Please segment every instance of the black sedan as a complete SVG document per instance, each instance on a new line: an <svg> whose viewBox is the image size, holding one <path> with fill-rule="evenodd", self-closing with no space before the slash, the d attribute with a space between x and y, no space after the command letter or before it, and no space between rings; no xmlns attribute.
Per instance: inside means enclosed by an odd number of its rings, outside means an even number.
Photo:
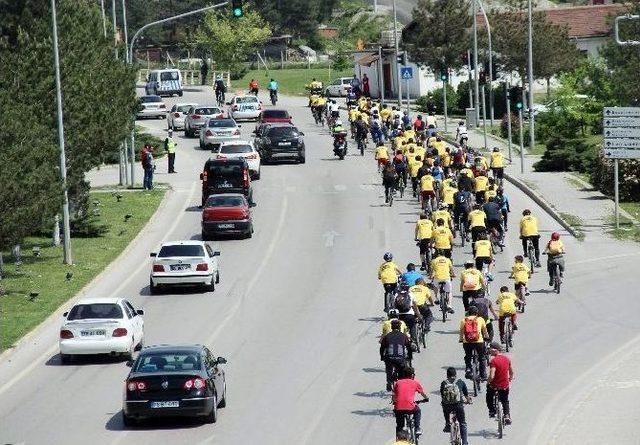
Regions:
<svg viewBox="0 0 640 445"><path fill-rule="evenodd" d="M133 368L126 379L122 413L124 426L133 426L137 421L157 417L202 417L206 423L215 423L217 419L217 409L226 406L226 387L225 374L219 365L226 364L226 359L214 356L208 348L202 345L173 346L167 345L144 347L135 361L126 363Z"/></svg>
<svg viewBox="0 0 640 445"><path fill-rule="evenodd" d="M293 160L304 164L306 159L305 150L305 146L303 138L304 133L300 132L297 127L284 123L280 124L269 124L263 128L259 128L256 132L255 146L260 154L261 162L264 163L282 160Z"/></svg>

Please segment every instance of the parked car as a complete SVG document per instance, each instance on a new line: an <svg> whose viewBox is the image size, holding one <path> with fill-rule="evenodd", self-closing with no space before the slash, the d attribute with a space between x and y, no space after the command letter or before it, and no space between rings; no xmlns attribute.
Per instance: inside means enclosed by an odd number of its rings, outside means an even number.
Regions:
<svg viewBox="0 0 640 445"><path fill-rule="evenodd" d="M218 194L209 196L203 208L202 217L202 239L206 240L213 236L220 234L239 234L251 239L253 231L253 225L251 215L250 205L244 195L240 194Z"/></svg>
<svg viewBox="0 0 640 445"><path fill-rule="evenodd" d="M207 423L216 423L218 416L217 408L225 408L227 392L225 372L220 366L228 362L222 357L215 357L206 346L195 344L193 345L157 345L143 348L136 360L126 364L132 368L125 381L122 415L124 425L130 427L142 420L161 417L200 417Z"/></svg>
<svg viewBox="0 0 640 445"><path fill-rule="evenodd" d="M241 134L240 127L232 118L209 118L201 128L200 131L200 148L213 149L217 148L221 143L231 141L238 140Z"/></svg>
<svg viewBox="0 0 640 445"><path fill-rule="evenodd" d="M193 107L197 106L197 104L179 103L172 106L171 110L167 113L167 125L168 129L175 130L184 130L185 126L185 118L188 111Z"/></svg>
<svg viewBox="0 0 640 445"><path fill-rule="evenodd" d="M204 207L208 196L221 193L239 193L244 195L250 204L253 203L253 192L251 184L249 167L246 160L242 158L230 159L212 159L206 160L203 170L200 176L202 183L202 195L201 202Z"/></svg>
<svg viewBox="0 0 640 445"><path fill-rule="evenodd" d="M224 111L216 106L197 105L190 108L185 117L185 137L195 137L208 118L224 118Z"/></svg>
<svg viewBox="0 0 640 445"><path fill-rule="evenodd" d="M246 119L247 120L257 120L259 117L262 110L262 104L256 96L252 95L248 95L244 96L234 96L231 101L226 104L230 106L230 117L236 120Z"/></svg>
<svg viewBox="0 0 640 445"><path fill-rule="evenodd" d="M108 354L114 355L119 354L131 359L133 351L143 344L144 330L143 311L135 309L130 302L122 298L91 298L79 300L68 312L63 313L63 322L60 329L59 342L60 357L63 364L69 363L74 356L79 355Z"/></svg>
<svg viewBox="0 0 640 445"><path fill-rule="evenodd" d="M305 146L303 138L304 133L300 132L297 127L291 125L283 124L278 125L273 124L263 129L260 135L255 141L257 149L261 157L262 163L264 163L281 160L295 160L301 163L305 163L306 159L305 150Z"/></svg>
<svg viewBox="0 0 640 445"><path fill-rule="evenodd" d="M325 96L329 97L336 96L346 96L348 92L351 88L352 77L342 77L332 81L325 89Z"/></svg>
<svg viewBox="0 0 640 445"><path fill-rule="evenodd" d="M136 114L136 118L166 118L166 105L163 101L161 97L156 95L150 95L146 96L141 96L139 99L139 106L138 110Z"/></svg>
<svg viewBox="0 0 640 445"><path fill-rule="evenodd" d="M292 123L292 118L287 110L275 109L266 109L261 112L256 124L256 129L261 125L267 123Z"/></svg>
<svg viewBox="0 0 640 445"><path fill-rule="evenodd" d="M237 141L223 142L218 148L213 150L216 159L236 159L241 158L246 159L252 179L259 180L260 178L260 156L252 142L241 140L235 140Z"/></svg>
<svg viewBox="0 0 640 445"><path fill-rule="evenodd" d="M160 69L158 70L153 70L149 73L145 87L145 91L147 95L164 95L171 96L176 93L180 98L183 94L181 72L177 69Z"/></svg>
<svg viewBox="0 0 640 445"><path fill-rule="evenodd" d="M218 259L220 252L214 251L205 242L194 240L164 242L159 251L150 253L153 259L150 277L150 294L156 294L160 287L183 285L196 285L203 286L206 291L213 292L220 279Z"/></svg>

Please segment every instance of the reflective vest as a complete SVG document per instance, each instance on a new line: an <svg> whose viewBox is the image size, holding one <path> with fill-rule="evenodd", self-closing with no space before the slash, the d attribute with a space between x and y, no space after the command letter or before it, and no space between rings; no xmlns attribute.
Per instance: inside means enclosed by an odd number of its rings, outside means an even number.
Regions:
<svg viewBox="0 0 640 445"><path fill-rule="evenodd" d="M176 143L171 137L167 138L165 142L166 146L166 149L168 153L175 153L176 149Z"/></svg>

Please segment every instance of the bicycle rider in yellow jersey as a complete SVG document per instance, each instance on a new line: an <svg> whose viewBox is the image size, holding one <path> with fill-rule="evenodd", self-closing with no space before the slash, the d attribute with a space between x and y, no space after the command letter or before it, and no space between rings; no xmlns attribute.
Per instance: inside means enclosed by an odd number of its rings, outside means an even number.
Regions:
<svg viewBox="0 0 640 445"><path fill-rule="evenodd" d="M493 175L493 179L499 184L501 184L503 180L504 166L504 156L500 151L498 147L494 147L491 156L490 168L491 168Z"/></svg>
<svg viewBox="0 0 640 445"><path fill-rule="evenodd" d="M565 268L565 264L564 260L565 248L558 232L553 232L550 239L545 248L545 252L548 257L547 264L547 268L549 275L549 285L553 287L554 270L557 265L559 269L560 277L562 279Z"/></svg>
<svg viewBox="0 0 640 445"><path fill-rule="evenodd" d="M413 195L414 198L417 197L418 183L418 172L420 168L421 168L423 164L422 157L418 155L414 159L413 161L409 160L409 173L411 178Z"/></svg>
<svg viewBox="0 0 640 445"><path fill-rule="evenodd" d="M405 322L399 319L399 312L395 309L390 309L388 315L388 319L384 321L382 325L382 332L380 342L384 336L390 332L391 332L392 328L391 324L393 320L400 320L400 332L404 333L405 335L409 336L409 331L407 326Z"/></svg>
<svg viewBox="0 0 640 445"><path fill-rule="evenodd" d="M479 233L486 231L487 220L486 213L482 209L481 204L475 204L473 209L468 215L468 219L469 225L471 229L472 238L472 242L477 241Z"/></svg>
<svg viewBox="0 0 640 445"><path fill-rule="evenodd" d="M520 237L522 241L523 252L524 252L523 256L527 258L527 241L530 240L533 244L535 255L535 263L536 267L540 267L540 253L539 242L540 236L538 230L538 219L532 215L530 209L525 209L522 214L523 216L520 222Z"/></svg>
<svg viewBox="0 0 640 445"><path fill-rule="evenodd" d="M444 297L438 293L441 285L442 285L445 293L447 293L447 299L446 303L447 307L447 312L454 313L454 311L451 305L452 285L452 280L455 276L455 274L451 260L443 255L439 255L431 261L431 266L430 277L434 288L438 294L435 302L437 304L439 303L439 299Z"/></svg>
<svg viewBox="0 0 640 445"><path fill-rule="evenodd" d="M504 322L505 318L509 317L513 326L513 330L517 330L518 328L516 324L517 314L516 303L523 304L523 303L514 293L510 292L508 286L502 286L500 289L500 293L496 301L496 305L498 306L499 330L501 343L505 343L504 338Z"/></svg>
<svg viewBox="0 0 640 445"><path fill-rule="evenodd" d="M436 251L442 254L446 257L450 259L452 258L452 251L453 233L449 228L445 226L445 222L443 218L436 219L436 227L433 232L434 248Z"/></svg>
<svg viewBox="0 0 640 445"><path fill-rule="evenodd" d="M450 213L447 209L447 205L444 201L439 204L438 209L432 215L432 221L436 222L440 218L445 221L445 226L449 228L453 232L453 225L452 218ZM451 196L451 200L453 200L453 196Z"/></svg>
<svg viewBox="0 0 640 445"><path fill-rule="evenodd" d="M423 278L417 278L415 285L410 287L409 291L413 296L417 307L424 321L426 331L430 331L430 325L433 319L433 316L430 307L434 305L433 294Z"/></svg>
<svg viewBox="0 0 640 445"><path fill-rule="evenodd" d="M390 252L386 252L383 257L384 261L379 268L378 277L382 284L384 289L384 309L387 313L389 308L388 295L393 293L397 289L398 283L398 278L402 273L398 266L393 261L393 256Z"/></svg>
<svg viewBox="0 0 640 445"><path fill-rule="evenodd" d="M475 266L479 271L483 271L484 265L487 265L487 280L491 282L493 279L491 273L493 262L493 255L491 241L489 241L485 231L478 235L478 240L473 243L473 248L475 259Z"/></svg>
<svg viewBox="0 0 640 445"><path fill-rule="evenodd" d="M489 182L488 177L481 173L475 178L474 189L477 203L483 203L485 198L485 192L487 188Z"/></svg>
<svg viewBox="0 0 640 445"><path fill-rule="evenodd" d="M524 287L521 295L529 296L529 291L527 285L532 273L528 266L524 262L524 258L522 255L518 255L515 257L515 261L512 267L511 272L510 278L514 279L514 287L517 293L520 287Z"/></svg>
<svg viewBox="0 0 640 445"><path fill-rule="evenodd" d="M428 254L430 251L432 242L434 225L432 221L428 219L427 215L425 213L421 213L419 218L415 226L415 240L418 244L421 261L421 270L426 270L428 258Z"/></svg>
<svg viewBox="0 0 640 445"><path fill-rule="evenodd" d="M443 185L442 202L447 205L449 212L451 212L454 206L454 196L458 191L457 187L457 183L449 178L443 181Z"/></svg>

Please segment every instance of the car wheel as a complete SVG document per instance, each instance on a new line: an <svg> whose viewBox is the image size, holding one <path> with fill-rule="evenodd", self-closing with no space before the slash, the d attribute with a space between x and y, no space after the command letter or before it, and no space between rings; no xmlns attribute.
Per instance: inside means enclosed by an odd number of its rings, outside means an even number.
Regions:
<svg viewBox="0 0 640 445"><path fill-rule="evenodd" d="M213 399L214 398L213 406L211 411L207 416L206 414L205 419L204 418L205 423L212 424L217 422L217 414L218 402L217 395L214 393Z"/></svg>
<svg viewBox="0 0 640 445"><path fill-rule="evenodd" d="M205 293L206 292L214 292L215 290L215 280L212 276L211 283L209 284L204 286Z"/></svg>
<svg viewBox="0 0 640 445"><path fill-rule="evenodd" d="M131 427L135 426L137 422L136 421L134 418L127 415L126 415L123 410L122 415L122 420L125 427Z"/></svg>
<svg viewBox="0 0 640 445"><path fill-rule="evenodd" d="M154 285L154 284L151 278L150 277L149 290L151 295L155 295L159 293L158 292L159 290L157 285Z"/></svg>
<svg viewBox="0 0 640 445"><path fill-rule="evenodd" d="M218 284L220 283L220 275L218 270L216 273L216 276L215 283Z"/></svg>
<svg viewBox="0 0 640 445"><path fill-rule="evenodd" d="M261 175L260 170L260 168L257 173L254 175L254 179L256 180L260 180Z"/></svg>
<svg viewBox="0 0 640 445"><path fill-rule="evenodd" d="M64 354L60 353L60 360L62 364L66 365L71 363L72 357L70 354Z"/></svg>
<svg viewBox="0 0 640 445"><path fill-rule="evenodd" d="M179 91L178 94L179 97L182 97L183 95L183 91Z"/></svg>
<svg viewBox="0 0 640 445"><path fill-rule="evenodd" d="M225 408L227 404L227 391L226 380L224 383L224 390L222 398L219 403L218 406L220 408Z"/></svg>
<svg viewBox="0 0 640 445"><path fill-rule="evenodd" d="M305 164L306 162L306 158L303 156L302 155L299 159L299 163L301 164Z"/></svg>

